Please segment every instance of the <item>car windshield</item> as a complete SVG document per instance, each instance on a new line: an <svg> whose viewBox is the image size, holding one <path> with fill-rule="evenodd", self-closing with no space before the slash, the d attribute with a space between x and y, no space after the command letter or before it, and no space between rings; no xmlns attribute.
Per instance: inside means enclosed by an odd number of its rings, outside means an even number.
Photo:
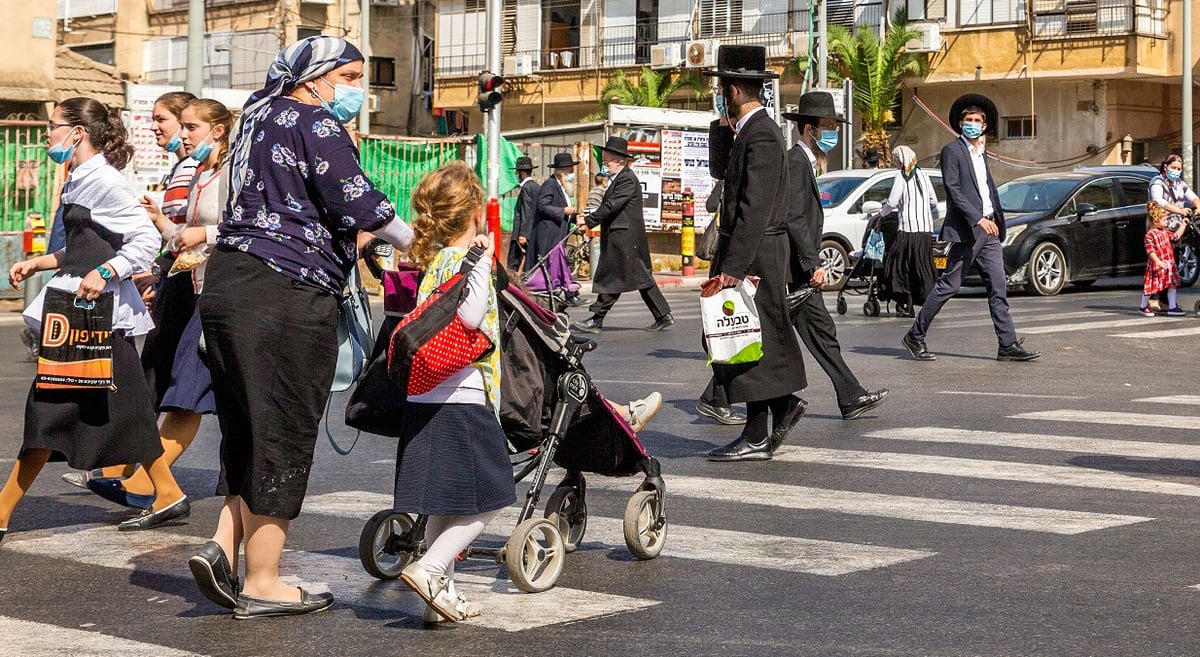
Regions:
<svg viewBox="0 0 1200 657"><path fill-rule="evenodd" d="M818 185L821 196L822 207L838 206L856 189L862 184L864 179L859 177L831 177L829 178L818 179Z"/></svg>
<svg viewBox="0 0 1200 657"><path fill-rule="evenodd" d="M1001 206L1005 212L1016 213L1036 212L1050 210L1059 206L1078 185L1079 181L1075 179L1036 179L1034 180L1017 180L1008 182L998 188Z"/></svg>

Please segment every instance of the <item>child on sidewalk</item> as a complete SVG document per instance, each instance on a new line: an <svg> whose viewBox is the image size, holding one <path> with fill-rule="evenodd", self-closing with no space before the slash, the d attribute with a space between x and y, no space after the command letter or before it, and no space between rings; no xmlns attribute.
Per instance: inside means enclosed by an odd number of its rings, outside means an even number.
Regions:
<svg viewBox="0 0 1200 657"><path fill-rule="evenodd" d="M1155 314L1150 305L1150 300L1163 290L1167 290L1168 300L1168 308L1166 312L1167 316L1183 316L1187 314L1177 304L1177 289L1181 281L1175 261L1172 241L1176 241L1183 235L1191 216L1183 218L1176 230L1172 231L1167 228L1167 213L1151 213L1151 228L1143 239L1149 259L1144 277L1144 288L1140 306L1140 311L1143 316L1151 317Z"/></svg>

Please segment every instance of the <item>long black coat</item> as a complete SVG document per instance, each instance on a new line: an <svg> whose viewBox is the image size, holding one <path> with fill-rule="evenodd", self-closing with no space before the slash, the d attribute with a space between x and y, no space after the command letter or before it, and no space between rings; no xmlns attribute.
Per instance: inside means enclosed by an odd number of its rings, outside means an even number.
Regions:
<svg viewBox="0 0 1200 657"><path fill-rule="evenodd" d="M789 192L789 203L787 231L791 246L790 283L793 289L807 285L813 272L822 265L819 256L819 246L823 230L823 209L820 203L820 195L811 161L801 145L797 143L788 152Z"/></svg>
<svg viewBox="0 0 1200 657"><path fill-rule="evenodd" d="M641 184L632 170L625 167L611 180L599 207L586 219L589 227L601 226L600 259L593 277L592 291L603 294L614 294L648 288L656 284L653 277L643 213L643 200Z"/></svg>
<svg viewBox="0 0 1200 657"><path fill-rule="evenodd" d="M516 242L518 237L524 237L528 241L531 237L537 213L537 203L540 187L533 178L526 178L521 184L514 210L514 215L511 234L511 241Z"/></svg>
<svg viewBox="0 0 1200 657"><path fill-rule="evenodd" d="M807 386L800 345L785 311L786 286L789 274L790 245L786 232L789 181L785 146L781 131L765 111L758 111L749 119L734 141L726 174L720 227L721 236L712 271L741 279L751 275L761 278L755 300L762 328L763 356L757 363L741 365L712 365L717 383L725 386L731 402L758 401L784 396Z"/></svg>
<svg viewBox="0 0 1200 657"><path fill-rule="evenodd" d="M536 218L529 242L529 254L526 261L528 269L551 250L557 242L561 241L570 231L569 217L562 210L571 204L557 178L552 175L541 184L537 199Z"/></svg>

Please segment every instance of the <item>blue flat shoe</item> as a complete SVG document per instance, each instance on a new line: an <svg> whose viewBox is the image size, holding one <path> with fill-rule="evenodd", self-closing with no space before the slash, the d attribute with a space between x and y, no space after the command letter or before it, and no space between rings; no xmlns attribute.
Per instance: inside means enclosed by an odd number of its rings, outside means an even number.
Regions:
<svg viewBox="0 0 1200 657"><path fill-rule="evenodd" d="M90 491L107 500L125 507L146 510L151 509L156 497L155 495L145 495L129 493L125 490L121 479L113 478L91 478L85 484Z"/></svg>

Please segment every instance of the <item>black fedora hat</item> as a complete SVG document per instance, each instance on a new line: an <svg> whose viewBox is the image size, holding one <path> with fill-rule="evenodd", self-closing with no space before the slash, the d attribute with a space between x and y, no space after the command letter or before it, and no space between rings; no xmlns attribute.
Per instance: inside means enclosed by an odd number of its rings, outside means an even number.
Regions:
<svg viewBox="0 0 1200 657"><path fill-rule="evenodd" d="M703 71L703 76L731 79L777 79L779 75L766 67L766 48L762 46L736 45L720 45L718 51L717 71Z"/></svg>
<svg viewBox="0 0 1200 657"><path fill-rule="evenodd" d="M630 160L633 156L628 152L628 143L627 139L611 135L603 146L597 145L598 148L615 154Z"/></svg>
<svg viewBox="0 0 1200 657"><path fill-rule="evenodd" d="M956 133L961 133L960 123L962 119L962 112L971 107L977 107L984 112L986 125L985 134L995 134L999 120L996 105L988 97L975 93L969 93L959 97L952 105L949 114L949 124Z"/></svg>
<svg viewBox="0 0 1200 657"><path fill-rule="evenodd" d="M783 118L794 121L800 121L804 117L827 118L833 118L840 122L847 123L845 119L839 116L834 101L833 95L824 91L811 91L801 95L796 112L782 112Z"/></svg>
<svg viewBox="0 0 1200 657"><path fill-rule="evenodd" d="M555 154L552 162L547 166L552 169L567 168L571 168L579 164L579 162L574 160L571 154L566 152L560 152Z"/></svg>
<svg viewBox="0 0 1200 657"><path fill-rule="evenodd" d="M531 157L526 156L519 156L513 169L519 171L532 171L534 167Z"/></svg>

